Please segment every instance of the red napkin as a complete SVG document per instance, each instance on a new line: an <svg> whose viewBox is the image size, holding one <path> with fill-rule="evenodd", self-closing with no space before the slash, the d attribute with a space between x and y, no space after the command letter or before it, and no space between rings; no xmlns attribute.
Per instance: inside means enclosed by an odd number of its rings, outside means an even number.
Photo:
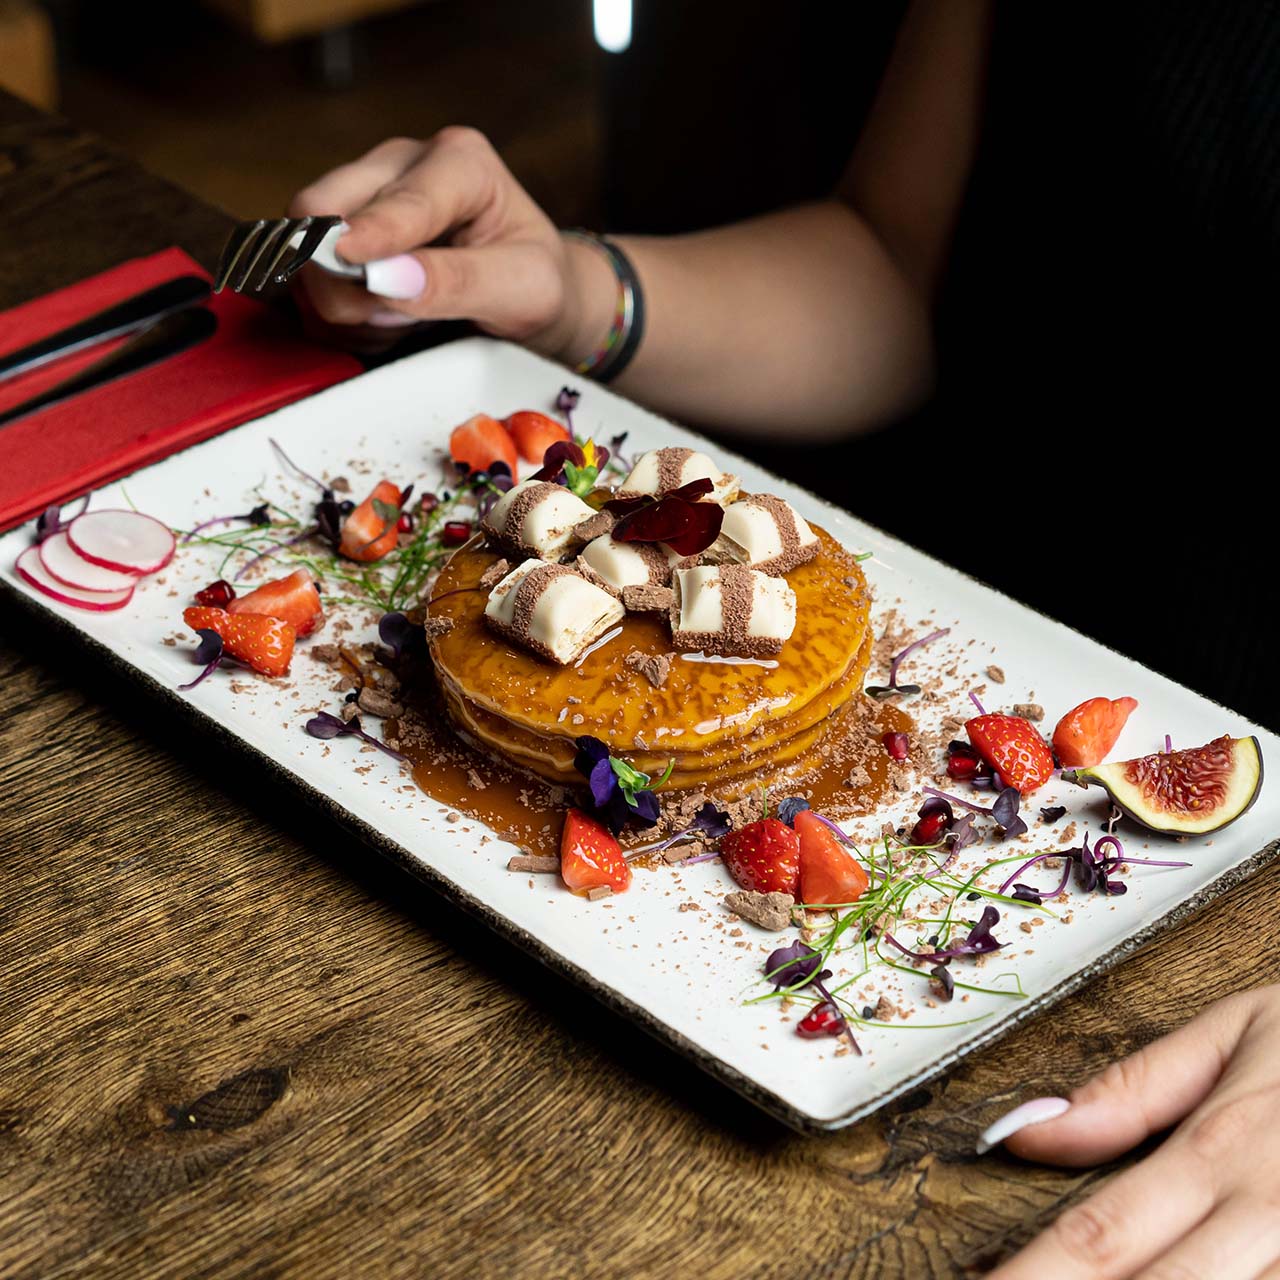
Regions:
<svg viewBox="0 0 1280 1280"><path fill-rule="evenodd" d="M186 447L361 372L356 359L303 340L285 316L255 300L224 291L206 304L218 316L218 330L209 340L152 367L0 427L0 530L19 524L54 502L63 502ZM183 250L173 248L120 266L0 314L0 354L13 351L159 283L183 274L208 275ZM103 344L0 384L0 412L33 396L108 352L110 345Z"/></svg>

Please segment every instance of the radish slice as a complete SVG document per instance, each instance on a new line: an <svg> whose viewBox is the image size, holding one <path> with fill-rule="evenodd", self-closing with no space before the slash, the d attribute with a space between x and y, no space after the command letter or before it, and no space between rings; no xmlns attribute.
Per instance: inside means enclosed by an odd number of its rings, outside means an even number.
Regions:
<svg viewBox="0 0 1280 1280"><path fill-rule="evenodd" d="M156 519L131 510L111 509L86 512L71 521L66 529L70 546L80 557L100 567L136 576L153 573L164 567L172 558L177 542L169 528Z"/></svg>
<svg viewBox="0 0 1280 1280"><path fill-rule="evenodd" d="M60 530L38 544L40 562L47 574L58 582L83 592L96 593L115 593L132 590L138 580L135 576L99 566L84 559L71 547L65 530Z"/></svg>
<svg viewBox="0 0 1280 1280"><path fill-rule="evenodd" d="M59 582L46 571L41 561L39 546L33 545L22 552L14 566L19 576L42 593L62 603L92 611L112 611L124 607L133 596L133 587L114 592L95 592L83 591Z"/></svg>

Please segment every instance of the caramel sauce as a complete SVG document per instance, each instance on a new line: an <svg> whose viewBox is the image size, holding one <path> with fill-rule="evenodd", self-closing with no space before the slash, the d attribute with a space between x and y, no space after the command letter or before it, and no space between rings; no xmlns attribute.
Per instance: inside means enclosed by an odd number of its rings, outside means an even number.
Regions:
<svg viewBox="0 0 1280 1280"><path fill-rule="evenodd" d="M416 784L441 806L485 825L497 836L535 854L558 856L565 809L583 798L580 794L517 770L458 738L439 703L439 692L429 680L401 694L409 709L404 721L388 723L387 735L409 758ZM891 762L881 740L888 732L913 731L913 720L896 706L860 698L814 754L821 762L809 771L792 770L780 776L763 771L745 785L748 791L768 784L772 797L804 793L813 808L836 821L872 813L891 795L896 795L891 782ZM845 785L845 779L860 765L869 780L856 788ZM636 832L625 835L624 844L649 843L653 833ZM705 790L714 799L724 799L713 785Z"/></svg>

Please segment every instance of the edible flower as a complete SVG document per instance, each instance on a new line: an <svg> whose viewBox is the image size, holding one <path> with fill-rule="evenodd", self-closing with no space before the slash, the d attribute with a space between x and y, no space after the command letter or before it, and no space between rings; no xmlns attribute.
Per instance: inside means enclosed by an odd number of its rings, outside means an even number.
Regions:
<svg viewBox="0 0 1280 1280"><path fill-rule="evenodd" d="M542 466L531 479L563 484L578 497L586 498L594 489L599 475L608 461L609 451L592 440L580 441L576 440L556 441L544 453Z"/></svg>
<svg viewBox="0 0 1280 1280"><path fill-rule="evenodd" d="M698 501L715 489L709 477L690 482L659 497L651 495L628 499L613 499L604 505L619 518L613 529L613 537L620 541L664 542L681 556L697 555L712 545L720 533L724 512L719 503Z"/></svg>
<svg viewBox="0 0 1280 1280"><path fill-rule="evenodd" d="M587 734L576 738L575 768L587 778L596 815L617 835L629 822L645 828L656 825L659 815L659 805L649 776L610 754L608 746L600 740ZM663 776L654 786L659 787L668 779L675 765L672 759Z"/></svg>

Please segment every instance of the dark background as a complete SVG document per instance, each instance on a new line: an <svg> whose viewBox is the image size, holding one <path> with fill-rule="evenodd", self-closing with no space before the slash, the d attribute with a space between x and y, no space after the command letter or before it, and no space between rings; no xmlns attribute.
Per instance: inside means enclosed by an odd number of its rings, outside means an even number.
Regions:
<svg viewBox="0 0 1280 1280"><path fill-rule="evenodd" d="M938 312L939 382L933 402L902 424L830 447L738 444L765 464L997 587L1273 727L1280 727L1280 701L1268 658L1276 542L1270 437L1275 425L1276 291L1280 270L1280 5L1268 2L1063 4L998 4L984 136ZM587 0L440 0L321 39L267 47L192 5L103 5L57 0L64 110L155 168L241 216L272 214L307 179L392 134L424 135L451 121L485 128L519 177L560 224L668 232L715 224L828 191L855 142L904 5L780 5L759 0L637 0L632 49L610 56L594 47ZM1090 590L1079 592L1077 566L1087 565Z"/></svg>

